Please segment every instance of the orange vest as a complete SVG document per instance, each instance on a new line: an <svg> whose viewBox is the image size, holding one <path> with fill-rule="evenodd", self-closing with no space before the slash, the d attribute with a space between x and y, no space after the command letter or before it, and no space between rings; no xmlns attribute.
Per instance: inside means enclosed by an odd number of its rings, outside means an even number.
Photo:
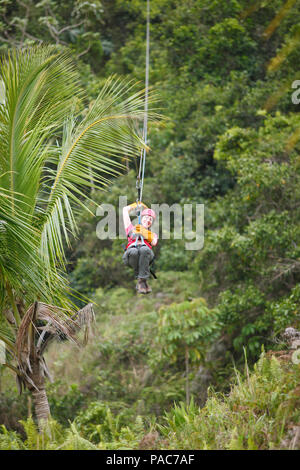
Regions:
<svg viewBox="0 0 300 470"><path fill-rule="evenodd" d="M135 225L137 226L133 226L133 230L131 230L128 234L128 243L126 249L134 243L135 243L136 239L129 235L134 234L138 235L139 234L143 236L144 242L151 250L152 248L151 242L153 241L154 237L155 234L149 230L148 230L140 224Z"/></svg>

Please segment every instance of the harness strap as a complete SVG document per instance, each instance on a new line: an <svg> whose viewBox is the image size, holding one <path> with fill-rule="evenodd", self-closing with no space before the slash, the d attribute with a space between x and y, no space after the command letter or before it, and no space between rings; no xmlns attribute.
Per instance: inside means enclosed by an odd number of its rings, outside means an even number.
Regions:
<svg viewBox="0 0 300 470"><path fill-rule="evenodd" d="M137 199L137 203L138 219L138 223L141 224L141 208L140 199ZM144 241L144 236L143 238L142 234L136 234L136 240L134 245L136 248L138 240L141 239L143 245Z"/></svg>

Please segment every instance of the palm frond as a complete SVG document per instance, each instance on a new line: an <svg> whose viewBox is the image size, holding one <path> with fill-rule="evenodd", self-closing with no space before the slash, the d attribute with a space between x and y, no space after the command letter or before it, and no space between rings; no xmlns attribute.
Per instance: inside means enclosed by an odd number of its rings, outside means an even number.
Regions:
<svg viewBox="0 0 300 470"><path fill-rule="evenodd" d="M79 328L80 329L85 328L84 335L84 344L88 343L89 335L94 332L93 331L93 326L95 322L95 315L92 303L89 303L81 309L73 316L73 320L75 321Z"/></svg>
<svg viewBox="0 0 300 470"><path fill-rule="evenodd" d="M47 148L48 140L55 131L60 128L73 107L76 99L80 94L78 75L75 71L71 59L67 53L59 53L54 46L38 47L12 51L0 64L0 73L3 81L5 92L5 103L0 106L0 123L1 129L0 152L0 163L1 173L6 173L2 180L2 186L11 191L11 197L17 191L27 204L24 209L27 213L29 201L35 205L35 198L39 187L39 183L44 161L47 155ZM34 205L30 209L33 213Z"/></svg>
<svg viewBox="0 0 300 470"><path fill-rule="evenodd" d="M80 89L78 75L68 53L62 53L52 46L45 46L13 51L3 58L0 65L1 82L3 86L4 97L0 105L0 265L0 301L3 301L4 292L7 284L13 286L15 294L20 297L25 296L30 303L35 298L40 298L47 302L60 298L62 290L66 287L66 283L60 272L41 259L39 251L41 238L39 226L42 213L36 209L45 162L53 150L52 138L60 130L66 118L74 108L74 102L79 102L82 94Z"/></svg>
<svg viewBox="0 0 300 470"><path fill-rule="evenodd" d="M55 286L59 284L64 287L67 283L59 272L53 272L49 274L47 268L39 256L40 238L40 232L28 219L24 213L20 211L16 204L14 214L11 209L11 202L6 193L0 192L0 310L4 301L4 295L7 285L13 286L15 295L19 298L23 298L27 302L32 301L32 297L36 297L53 301L53 294L55 297Z"/></svg>

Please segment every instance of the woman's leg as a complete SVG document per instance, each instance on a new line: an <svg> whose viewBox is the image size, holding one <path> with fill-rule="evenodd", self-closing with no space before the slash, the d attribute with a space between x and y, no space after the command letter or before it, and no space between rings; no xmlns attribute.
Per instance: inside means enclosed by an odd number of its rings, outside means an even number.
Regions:
<svg viewBox="0 0 300 470"><path fill-rule="evenodd" d="M129 247L126 252L127 256L127 264L134 269L136 278L138 277L139 263L139 254L138 249L134 247Z"/></svg>
<svg viewBox="0 0 300 470"><path fill-rule="evenodd" d="M138 278L141 279L148 279L150 276L150 263L153 259L154 255L152 251L148 246L144 245L140 246L139 247L138 272Z"/></svg>

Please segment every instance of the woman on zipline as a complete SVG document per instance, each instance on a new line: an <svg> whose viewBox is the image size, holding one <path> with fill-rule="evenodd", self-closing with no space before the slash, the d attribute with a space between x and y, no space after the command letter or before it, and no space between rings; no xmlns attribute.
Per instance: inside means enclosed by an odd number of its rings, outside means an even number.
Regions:
<svg viewBox="0 0 300 470"><path fill-rule="evenodd" d="M123 208L123 218L126 234L128 238L128 243L123 258L124 264L133 268L135 272L135 276L138 280L136 288L139 293L144 294L150 293L152 290L146 281L150 276L150 265L154 257L152 247L157 245L158 237L155 233L149 230L156 216L154 211L148 208L142 203L138 204L144 208L139 218L141 222L134 227L128 214L138 207L137 202L130 205Z"/></svg>

